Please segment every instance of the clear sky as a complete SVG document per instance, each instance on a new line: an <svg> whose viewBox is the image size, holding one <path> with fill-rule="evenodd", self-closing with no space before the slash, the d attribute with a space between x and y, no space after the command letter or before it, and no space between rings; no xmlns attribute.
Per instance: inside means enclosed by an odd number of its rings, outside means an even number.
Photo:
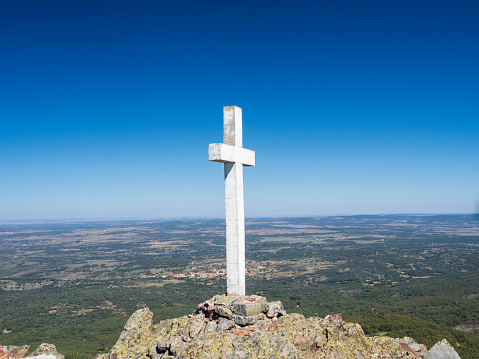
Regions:
<svg viewBox="0 0 479 359"><path fill-rule="evenodd" d="M0 4L0 219L127 217L188 217L224 215L223 165L208 161L207 144L222 141L222 106L235 105L243 108L243 146L256 151L256 167L244 169L246 216L400 213L471 213L479 210L479 1L438 1L404 0L253 1L141 0L137 1L43 0L2 0Z"/></svg>

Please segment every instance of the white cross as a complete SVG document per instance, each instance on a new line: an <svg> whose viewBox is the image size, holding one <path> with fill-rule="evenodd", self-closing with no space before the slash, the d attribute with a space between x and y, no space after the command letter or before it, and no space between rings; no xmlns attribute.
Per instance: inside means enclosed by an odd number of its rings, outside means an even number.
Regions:
<svg viewBox="0 0 479 359"><path fill-rule="evenodd" d="M225 188L226 245L227 275L227 295L245 295L245 234L244 211L243 180L243 166L255 166L255 151L242 148L242 112L241 108L234 106L227 106L223 108L224 126L224 143L217 143L209 144L209 161L224 162Z"/></svg>

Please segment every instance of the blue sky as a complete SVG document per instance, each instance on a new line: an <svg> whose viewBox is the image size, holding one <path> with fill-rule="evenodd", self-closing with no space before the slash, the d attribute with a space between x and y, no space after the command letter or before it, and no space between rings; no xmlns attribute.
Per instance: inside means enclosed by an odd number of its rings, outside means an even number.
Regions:
<svg viewBox="0 0 479 359"><path fill-rule="evenodd" d="M207 144L222 141L222 106L235 105L243 108L243 146L256 151L256 167L244 169L246 216L262 216L397 213L468 213L479 211L479 29L477 1L185 1L65 1L7 0L0 2L0 66L2 73L0 84L0 219L127 217L171 217L222 216L224 212L223 166L208 161Z"/></svg>

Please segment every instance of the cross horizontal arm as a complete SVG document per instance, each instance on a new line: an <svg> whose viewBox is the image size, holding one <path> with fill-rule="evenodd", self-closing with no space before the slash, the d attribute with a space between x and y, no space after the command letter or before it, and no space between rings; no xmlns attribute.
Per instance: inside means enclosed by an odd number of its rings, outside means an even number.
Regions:
<svg viewBox="0 0 479 359"><path fill-rule="evenodd" d="M235 146L229 145L222 143L214 143L209 145L208 150L209 156L209 160L212 161L226 163L226 162L239 163L243 164L245 166L255 166L255 153L254 151Z"/></svg>

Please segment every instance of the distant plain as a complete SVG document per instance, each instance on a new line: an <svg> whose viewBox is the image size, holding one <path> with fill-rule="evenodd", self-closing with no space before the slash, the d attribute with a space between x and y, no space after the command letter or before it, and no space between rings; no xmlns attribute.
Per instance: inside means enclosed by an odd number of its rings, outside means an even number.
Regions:
<svg viewBox="0 0 479 359"><path fill-rule="evenodd" d="M154 322L191 313L198 303L226 290L224 220L168 220L75 221L7 223L0 224L0 344L38 344L42 342L52 342L69 358L90 358L96 353L108 350L115 342L126 320L136 309L148 306L155 314ZM308 316L341 313L345 319L351 318L372 328L371 318L384 318L389 315L409 316L456 330L449 339L465 359L479 338L479 223L471 215L385 215L381 216L364 216L248 219L246 225L247 293L263 295L270 300L281 300L288 312L297 312Z"/></svg>

